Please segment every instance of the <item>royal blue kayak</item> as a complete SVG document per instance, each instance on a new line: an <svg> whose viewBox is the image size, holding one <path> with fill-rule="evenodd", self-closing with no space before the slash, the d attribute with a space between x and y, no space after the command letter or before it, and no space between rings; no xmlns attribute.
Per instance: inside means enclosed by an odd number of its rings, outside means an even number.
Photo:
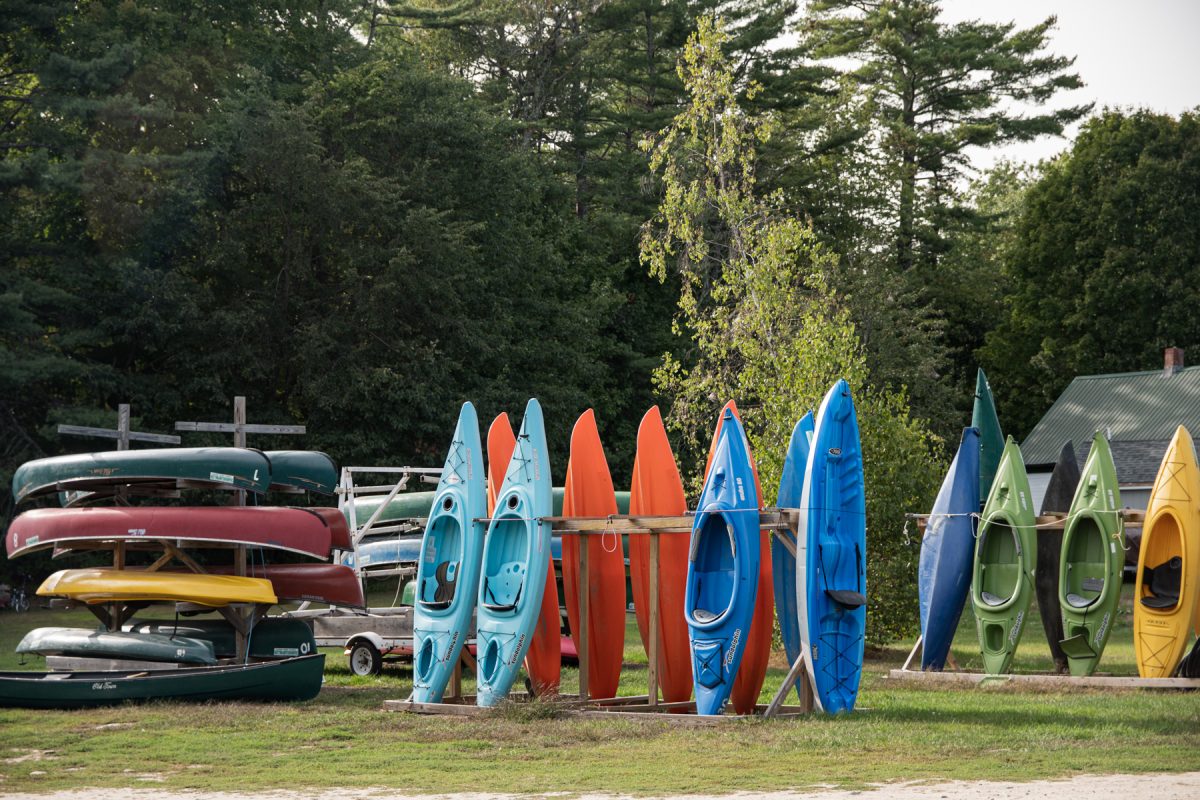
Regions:
<svg viewBox="0 0 1200 800"><path fill-rule="evenodd" d="M760 556L760 533L758 525L758 502L754 473L743 428L731 409L725 411L711 464L700 498L691 535L685 600L697 710L700 715L721 715L730 696L750 629L756 597Z"/></svg>
<svg viewBox="0 0 1200 800"><path fill-rule="evenodd" d="M533 630L539 618L550 558L550 523L538 521L552 514L552 486L542 411L536 399L531 399L527 405L515 448L507 469L488 529L483 555L483 571L478 593L477 630L478 663L477 705L492 707L507 697L528 649Z"/></svg>
<svg viewBox="0 0 1200 800"><path fill-rule="evenodd" d="M817 707L831 714L850 710L854 708L861 676L865 647L866 585L865 503L862 454L854 404L848 383L841 379L828 391L818 411L802 495L797 558L797 589L802 648Z"/></svg>
<svg viewBox="0 0 1200 800"><path fill-rule="evenodd" d="M974 553L976 517L979 502L980 434L977 428L969 427L963 430L960 444L933 505L921 547L918 574L918 588L922 641L922 670L943 670L970 588Z"/></svg>
<svg viewBox="0 0 1200 800"><path fill-rule="evenodd" d="M801 652L800 630L797 599L796 558L780 539L780 535L790 536L789 532L781 531L771 539L774 591L775 601L782 639L789 664L794 664ZM793 430L785 458L776 506L780 508L799 508L802 498L804 476L810 451L811 438L814 431L814 419L811 411L797 423Z"/></svg>
<svg viewBox="0 0 1200 800"><path fill-rule="evenodd" d="M439 703L452 674L469 632L476 601L486 524L475 521L486 517L486 485L478 418L472 403L463 405L438 486L424 535L417 576L413 621L414 631L413 702Z"/></svg>

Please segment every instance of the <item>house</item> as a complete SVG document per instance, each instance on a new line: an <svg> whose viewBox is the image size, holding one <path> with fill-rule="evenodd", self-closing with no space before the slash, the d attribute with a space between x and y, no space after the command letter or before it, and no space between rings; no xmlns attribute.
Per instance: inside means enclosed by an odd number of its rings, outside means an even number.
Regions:
<svg viewBox="0 0 1200 800"><path fill-rule="evenodd" d="M1177 426L1183 425L1195 436L1200 437L1200 367L1184 368L1184 351L1176 346L1165 349L1163 370L1075 377L1030 433L1021 446L1029 477L1035 509L1039 507L1052 471L1064 442L1071 441L1081 468L1087 456L1094 431L1101 430L1109 438L1124 507L1145 508L1159 465Z"/></svg>

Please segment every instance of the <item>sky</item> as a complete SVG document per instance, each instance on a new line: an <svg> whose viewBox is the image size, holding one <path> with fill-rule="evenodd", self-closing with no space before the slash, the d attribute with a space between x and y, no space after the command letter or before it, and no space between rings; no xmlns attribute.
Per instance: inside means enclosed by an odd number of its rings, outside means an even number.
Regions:
<svg viewBox="0 0 1200 800"><path fill-rule="evenodd" d="M1141 107L1176 115L1200 105L1200 0L941 0L942 18L950 23L971 19L993 22L1015 21L1022 28L1038 24L1050 15L1058 16L1057 26L1051 33L1049 51L1056 55L1076 56L1074 68L1086 85L1082 89L1060 93L1053 102L1057 107L1095 102L1097 112L1102 106ZM1001 158L1034 162L1054 155L1070 146L1069 138L1077 132L1077 124L1064 137L1044 137L1035 141L972 153L974 164L983 170Z"/></svg>

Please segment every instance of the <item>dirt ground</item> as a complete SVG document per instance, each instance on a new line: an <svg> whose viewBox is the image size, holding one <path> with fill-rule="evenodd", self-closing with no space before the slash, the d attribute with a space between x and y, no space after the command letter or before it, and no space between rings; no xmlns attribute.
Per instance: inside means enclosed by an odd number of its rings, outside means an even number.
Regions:
<svg viewBox="0 0 1200 800"><path fill-rule="evenodd" d="M1195 800L1200 797L1200 772L1170 774L1082 776L1061 780L1018 783L979 781L960 781L931 784L892 784L861 791L832 790L768 793L743 793L722 796L722 800L945 800L1057 800L1072 796L1098 798L1142 795L1161 800ZM357 790L343 789L308 792L296 791L278 791L247 793L165 791L154 789L84 789L43 794L0 794L6 800L391 800L405 796L394 789L378 788ZM507 800L564 797L558 793L521 796L478 793L417 796L410 796L412 800ZM624 800L623 795L583 795L572 800ZM675 800L708 800L709 796L687 795Z"/></svg>

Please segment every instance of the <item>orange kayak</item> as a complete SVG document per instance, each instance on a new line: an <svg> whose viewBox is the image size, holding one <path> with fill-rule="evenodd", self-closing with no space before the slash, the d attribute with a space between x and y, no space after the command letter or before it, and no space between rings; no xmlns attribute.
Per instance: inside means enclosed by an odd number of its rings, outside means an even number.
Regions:
<svg viewBox="0 0 1200 800"><path fill-rule="evenodd" d="M685 611L685 599L690 537L684 534L660 534L658 571L659 635L657 659L659 684L664 702L685 702L691 697L692 685L688 629ZM658 407L654 406L644 416L639 427L630 496L630 515L673 516L687 514L687 504L683 485ZM644 647L649 655L650 553L650 534L631 534L630 539L630 574L637 620Z"/></svg>
<svg viewBox="0 0 1200 800"><path fill-rule="evenodd" d="M593 698L616 697L624 649L625 621L625 567L620 534L615 532L588 536L589 573L588 578L588 695ZM564 489L563 516L606 516L618 513L612 481L592 409L588 409L579 418L572 432L569 461ZM581 651L579 636L580 626L579 592L581 536L567 534L562 537L562 567L565 602L576 651Z"/></svg>
<svg viewBox="0 0 1200 800"><path fill-rule="evenodd" d="M553 560L549 564L541 612L525 660L525 666L535 691L539 696L558 694L561 672L560 615ZM507 413L501 413L491 423L487 435L488 469L487 508L489 516L493 513L496 498L504 479L505 472L516 446L516 439Z"/></svg>
<svg viewBox="0 0 1200 800"><path fill-rule="evenodd" d="M736 676L731 698L735 711L740 714L753 713L764 682L770 654L774 619L773 580L770 553L770 532L763 529L760 533L760 554L759 578L752 623L741 665ZM713 437L705 470L707 476L722 426L719 418ZM751 466L754 471L758 502L761 509L763 496L756 465L751 453ZM740 420L735 401L730 400L726 407Z"/></svg>

